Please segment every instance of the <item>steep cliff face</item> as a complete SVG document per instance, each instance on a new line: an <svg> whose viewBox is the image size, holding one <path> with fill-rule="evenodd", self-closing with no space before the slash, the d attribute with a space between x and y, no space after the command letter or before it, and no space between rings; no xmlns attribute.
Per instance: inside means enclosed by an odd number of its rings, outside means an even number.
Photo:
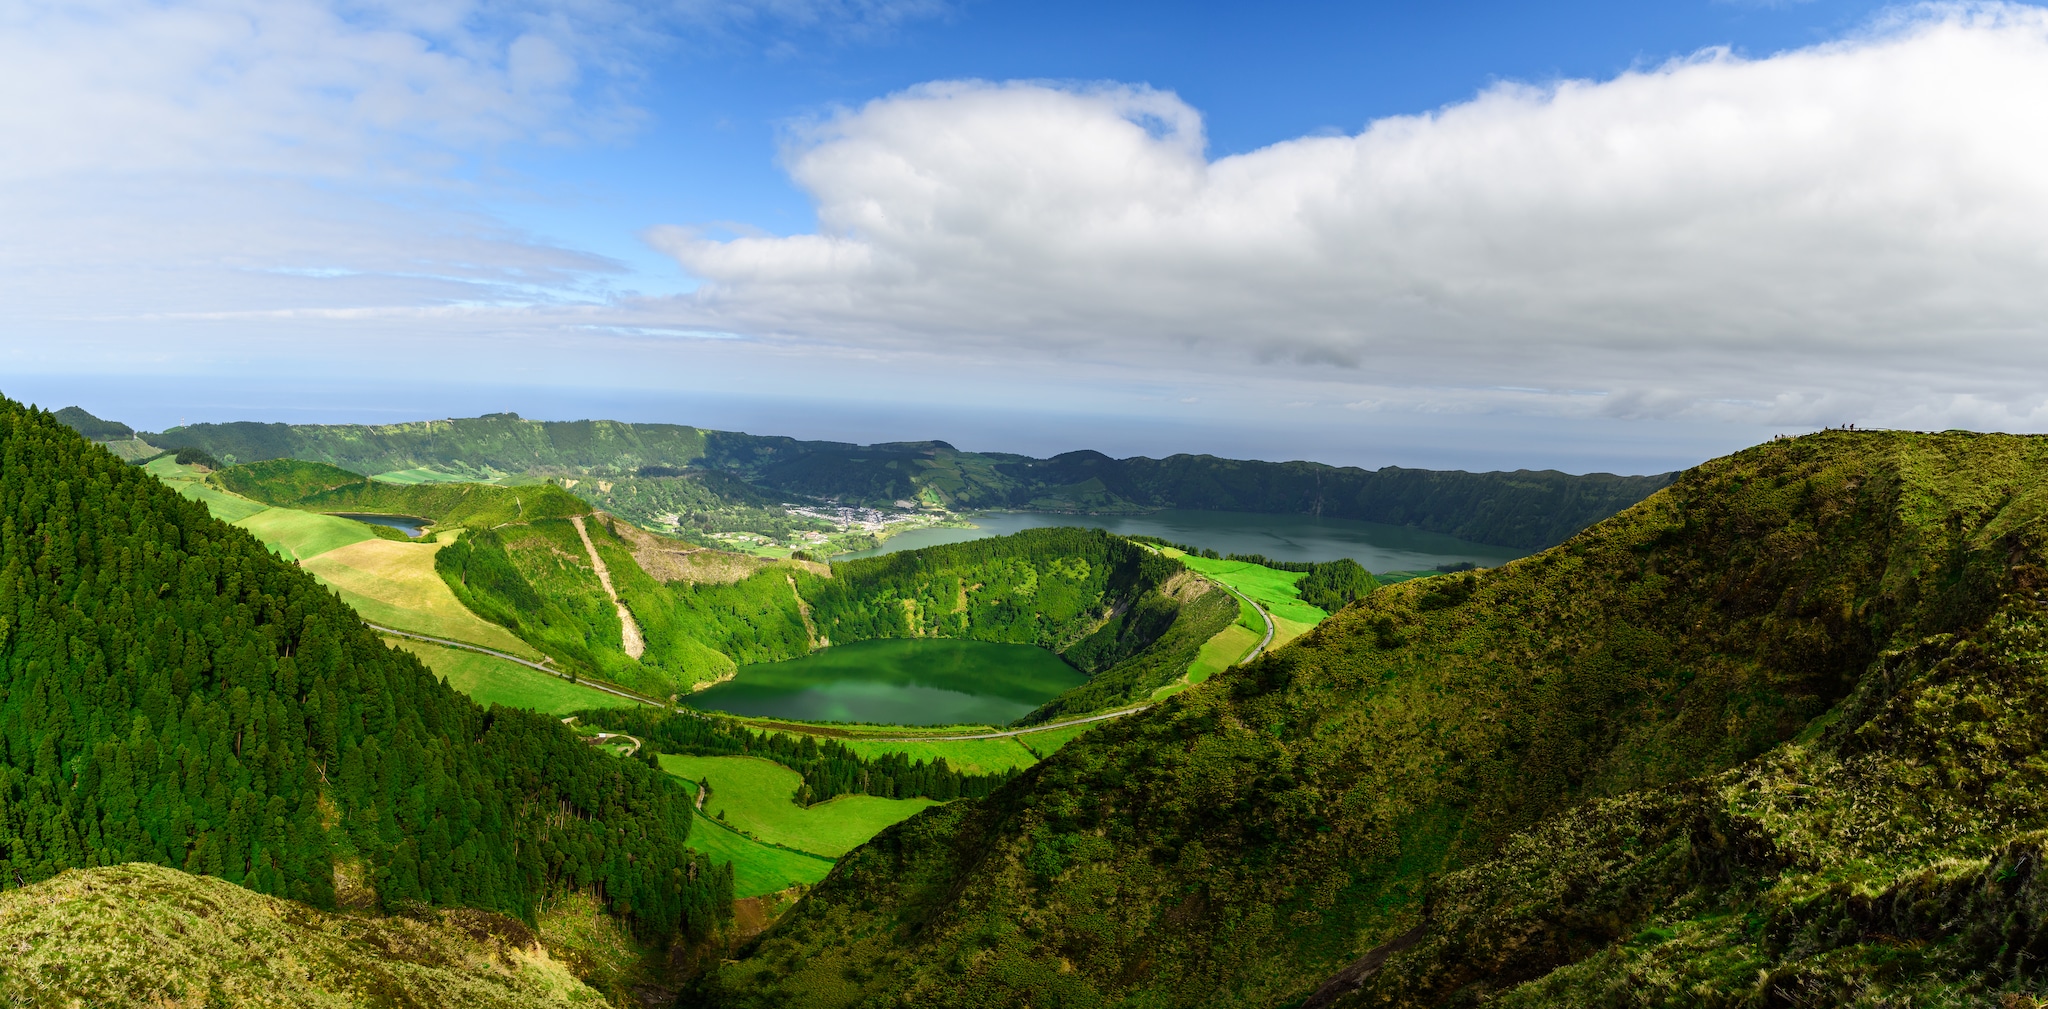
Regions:
<svg viewBox="0 0 2048 1009"><path fill-rule="evenodd" d="M2035 830L2048 826L2040 712L2048 712L2042 605L2048 438L1830 432L1766 445L1696 468L1647 501L1545 553L1493 570L1383 588L1291 646L1146 713L1094 730L989 799L937 808L895 827L855 853L737 963L708 978L693 998L716 1005L1427 1005L1505 999L1518 1004L1678 1004L1959 998L2024 981L2040 933Z"/></svg>

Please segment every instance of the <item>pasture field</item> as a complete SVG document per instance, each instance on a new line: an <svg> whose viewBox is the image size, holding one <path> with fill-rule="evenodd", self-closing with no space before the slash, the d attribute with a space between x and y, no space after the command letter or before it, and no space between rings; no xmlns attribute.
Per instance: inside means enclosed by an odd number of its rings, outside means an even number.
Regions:
<svg viewBox="0 0 2048 1009"><path fill-rule="evenodd" d="M1077 737L1102 722L1093 722L1042 732L1025 734L1010 738L1020 743L1041 760L1046 759Z"/></svg>
<svg viewBox="0 0 2048 1009"><path fill-rule="evenodd" d="M334 549L302 563L303 568L340 592L343 598L366 619L386 626L480 645L527 658L540 658L535 650L503 627L483 620L463 606L434 569L434 555L445 543L409 543L373 538Z"/></svg>
<svg viewBox="0 0 2048 1009"><path fill-rule="evenodd" d="M216 518L232 523L267 510L267 505L224 491L205 483L203 472L196 466L180 465L171 457L166 456L146 464L143 469L177 491L186 498L204 503Z"/></svg>
<svg viewBox="0 0 2048 1009"><path fill-rule="evenodd" d="M962 773L990 774L1011 768L1023 769L1036 763L1038 758L1014 737L980 740L940 740L909 742L888 742L843 738L836 740L864 758L873 759L888 753L901 753L912 759L930 762L943 757L951 768Z"/></svg>
<svg viewBox="0 0 2048 1009"><path fill-rule="evenodd" d="M407 639L386 637L386 642L408 650L422 659L434 673L481 705L502 704L559 716L590 708L638 706L635 701L572 684L554 676L488 655Z"/></svg>
<svg viewBox="0 0 2048 1009"><path fill-rule="evenodd" d="M682 756L662 753L658 759L663 770L693 782L708 778L712 791L703 811L715 818L722 810L726 822L764 841L837 859L883 829L937 803L928 799L889 799L863 795L845 795L807 808L791 801L801 780L789 767L761 758L738 756Z"/></svg>
<svg viewBox="0 0 2048 1009"><path fill-rule="evenodd" d="M714 863L731 862L734 870L734 897L739 898L759 896L783 890L796 883L815 884L828 875L834 864L832 860L773 847L750 839L698 812L686 843L688 847L705 855ZM689 783L693 795L695 786Z"/></svg>
<svg viewBox="0 0 2048 1009"><path fill-rule="evenodd" d="M1152 694L1153 700L1159 700L1203 682L1211 676L1241 661L1264 635L1263 624L1255 631L1240 623L1234 623L1221 631L1204 643L1182 678L1159 688ZM1276 641L1280 640L1280 620L1276 617Z"/></svg>
<svg viewBox="0 0 2048 1009"><path fill-rule="evenodd" d="M304 561L344 546L378 538L366 523L328 515L285 508L272 507L234 523L252 532L268 547L288 559Z"/></svg>
<svg viewBox="0 0 2048 1009"><path fill-rule="evenodd" d="M1275 637L1269 648L1277 648L1306 632L1328 617L1328 613L1299 599L1296 586L1305 573L1281 571L1248 562L1217 560L1182 554L1177 550L1168 549L1162 552L1177 557L1190 569L1237 590L1266 608L1275 620Z"/></svg>

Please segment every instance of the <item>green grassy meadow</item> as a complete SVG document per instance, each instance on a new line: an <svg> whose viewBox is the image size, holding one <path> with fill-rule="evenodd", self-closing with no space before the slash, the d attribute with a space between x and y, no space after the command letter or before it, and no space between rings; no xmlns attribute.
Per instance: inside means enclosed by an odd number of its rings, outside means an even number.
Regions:
<svg viewBox="0 0 2048 1009"><path fill-rule="evenodd" d="M370 539L338 548L303 562L303 567L337 592L366 619L385 626L480 645L523 657L539 659L539 652L502 626L483 620L461 604L433 566L435 554L449 540L444 534L443 541L431 544Z"/></svg>
<svg viewBox="0 0 2048 1009"><path fill-rule="evenodd" d="M1104 723L1094 722L1040 732L1024 734L1010 738L1018 742L1035 755L1042 760L1049 757L1074 739L1093 728Z"/></svg>
<svg viewBox="0 0 2048 1009"><path fill-rule="evenodd" d="M842 796L810 807L798 807L792 799L802 779L785 766L761 758L734 756L682 756L662 753L658 760L663 770L693 782L707 778L713 791L703 810L714 817L723 811L727 823L763 841L833 858L841 856L885 828L937 803L927 799L888 799L863 795Z"/></svg>
<svg viewBox="0 0 2048 1009"><path fill-rule="evenodd" d="M901 753L914 760L932 761L943 757L950 767L963 773L990 774L1009 768L1026 768L1037 762L1038 758L1014 737L979 740L939 740L908 742L888 742L842 738L838 740L865 759L874 759L889 753Z"/></svg>
<svg viewBox="0 0 2048 1009"><path fill-rule="evenodd" d="M1179 558L1188 568L1237 590L1266 608L1274 618L1275 638L1269 647L1277 648L1306 632L1328 617L1328 613L1299 599L1296 586L1305 573L1280 571L1249 562L1208 559L1168 549L1161 552Z"/></svg>
<svg viewBox="0 0 2048 1009"><path fill-rule="evenodd" d="M235 524L249 530L274 551L288 559L306 560L347 545L378 538L368 524L334 516L285 508L273 507L239 520Z"/></svg>
<svg viewBox="0 0 2048 1009"><path fill-rule="evenodd" d="M774 847L752 840L700 813L693 823L687 843L690 848L708 857L714 864L728 862L734 866L734 897L745 898L781 891L795 884L813 885L830 873L834 860Z"/></svg>
<svg viewBox="0 0 2048 1009"><path fill-rule="evenodd" d="M204 480L204 472L196 466L178 464L167 455L142 466L144 470L171 487L186 498L204 503L215 517L227 522L233 523L265 511L268 506L209 485Z"/></svg>
<svg viewBox="0 0 2048 1009"><path fill-rule="evenodd" d="M387 642L417 654L435 674L482 705L501 704L556 715L597 707L635 707L636 702L605 692L571 684L563 679L492 656L401 638L386 638Z"/></svg>

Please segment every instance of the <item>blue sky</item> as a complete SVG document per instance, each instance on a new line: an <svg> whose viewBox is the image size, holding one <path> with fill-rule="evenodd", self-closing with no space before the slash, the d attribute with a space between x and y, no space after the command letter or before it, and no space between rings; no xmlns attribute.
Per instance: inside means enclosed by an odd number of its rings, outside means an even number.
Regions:
<svg viewBox="0 0 2048 1009"><path fill-rule="evenodd" d="M415 0L0 0L0 312L0 393L162 427L183 420L383 421L511 409L539 417L609 416L852 440L941 437L972 448L1158 455L1181 450L1371 465L1643 471L1680 467L1776 434L1838 423L2048 431L2048 400L2029 377L2048 364L2048 120L2048 15L2029 5L1779 2L1196 5L920 0Z"/></svg>
<svg viewBox="0 0 2048 1009"><path fill-rule="evenodd" d="M1761 55L1838 38L1889 6L1862 0L1761 3L1695 0L1670 3L1305 3L1274 5L1024 2L978 0L872 31L810 30L779 23L682 44L651 63L640 102L653 118L645 130L616 143L557 150L524 146L505 152L504 167L529 177L539 199L494 201L492 208L511 222L621 260L636 269L630 285L647 292L691 289L695 283L637 237L650 223L741 222L784 235L816 226L811 201L778 168L777 152L789 124L933 80L966 79L1142 82L1173 91L1205 115L1211 155L1237 154L1306 134L1356 131L1375 118L1419 112L1467 99L1495 82L1607 77L1719 45Z"/></svg>

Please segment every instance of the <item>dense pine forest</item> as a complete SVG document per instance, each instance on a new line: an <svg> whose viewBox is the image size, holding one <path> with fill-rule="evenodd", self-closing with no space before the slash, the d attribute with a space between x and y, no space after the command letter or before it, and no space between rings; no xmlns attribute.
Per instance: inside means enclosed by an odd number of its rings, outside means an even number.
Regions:
<svg viewBox="0 0 2048 1009"><path fill-rule="evenodd" d="M2048 437L1833 432L1767 444L1686 472L1670 489L1552 550L1496 569L1385 586L1291 645L1144 712L1097 727L986 799L952 803L896 825L860 849L738 961L707 976L689 1002L717 1006L1424 1006L1447 1005L1823 1006L2032 1006L2048 944L2048 888L2039 869L2047 827L2048 621L2040 590L2048 581Z"/></svg>
<svg viewBox="0 0 2048 1009"><path fill-rule="evenodd" d="M70 868L140 861L211 875L316 906L466 905L531 920L543 896L571 889L589 894L647 938L702 936L728 911L730 877L685 849L691 816L688 796L650 768L591 751L551 718L504 708L484 710L438 681L412 655L382 645L332 593L234 528L35 409L0 400L0 885L31 883Z"/></svg>

